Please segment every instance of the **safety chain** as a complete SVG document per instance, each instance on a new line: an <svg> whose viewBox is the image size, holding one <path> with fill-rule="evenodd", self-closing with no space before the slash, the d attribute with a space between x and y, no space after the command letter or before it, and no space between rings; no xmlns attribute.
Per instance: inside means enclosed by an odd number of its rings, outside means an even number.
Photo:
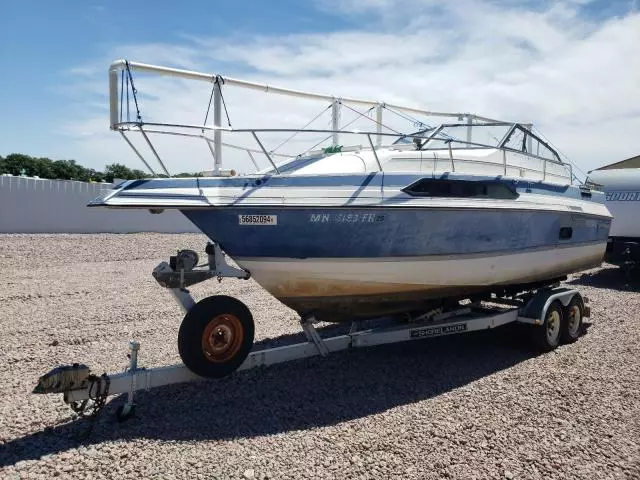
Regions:
<svg viewBox="0 0 640 480"><path fill-rule="evenodd" d="M81 417L86 418L94 418L106 403L107 398L110 385L110 380L105 372L101 376L89 375L88 380L90 383L88 390L89 398L81 401L75 401L70 403L70 406L73 411ZM96 391L94 395L92 395L92 391Z"/></svg>

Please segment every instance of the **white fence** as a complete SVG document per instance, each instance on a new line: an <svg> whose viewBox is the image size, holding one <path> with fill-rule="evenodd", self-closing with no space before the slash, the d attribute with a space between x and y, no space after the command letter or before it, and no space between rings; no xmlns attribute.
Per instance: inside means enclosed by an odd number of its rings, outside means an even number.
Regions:
<svg viewBox="0 0 640 480"><path fill-rule="evenodd" d="M19 177L0 176L0 233L122 233L145 232L179 233L200 231L178 211L167 210L161 214L152 214L145 210L117 210L102 208L90 208L86 206L89 201L97 197L106 189L112 188L113 184L103 183L92 183Z"/></svg>

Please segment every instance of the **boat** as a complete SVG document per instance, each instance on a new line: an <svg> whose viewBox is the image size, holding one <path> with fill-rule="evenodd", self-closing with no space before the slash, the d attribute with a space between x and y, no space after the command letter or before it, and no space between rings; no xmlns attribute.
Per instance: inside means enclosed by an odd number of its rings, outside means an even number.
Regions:
<svg viewBox="0 0 640 480"><path fill-rule="evenodd" d="M214 155L215 166L211 176L186 178L154 178L126 181L90 203L91 207L146 209L156 214L169 209L179 210L240 268L277 299L306 318L334 322L442 308L446 302L478 298L497 292L521 291L530 286L548 284L573 273L601 265L612 221L603 193L575 183L571 164L563 161L555 148L528 123L495 120L470 114L433 114L450 120L408 131L383 132L378 114L375 131L349 130L339 125L338 108L345 105L370 105L380 112L390 104L308 93L312 99L330 99L333 122L332 129L234 129L221 126L222 84L301 96L305 93L206 74L120 61L111 66L111 128L124 136L139 131L166 172L164 164L148 138L153 133L177 133L203 138ZM152 123L122 119L122 109L118 109L118 79L129 81L133 69L213 82L214 126ZM245 175L221 168L222 134L244 134L256 140L256 150L269 161L269 166ZM279 161L259 138L266 133L303 132L329 136L332 144ZM348 135L362 140L354 145L339 145L338 137ZM420 109L395 106L397 110L419 114Z"/></svg>

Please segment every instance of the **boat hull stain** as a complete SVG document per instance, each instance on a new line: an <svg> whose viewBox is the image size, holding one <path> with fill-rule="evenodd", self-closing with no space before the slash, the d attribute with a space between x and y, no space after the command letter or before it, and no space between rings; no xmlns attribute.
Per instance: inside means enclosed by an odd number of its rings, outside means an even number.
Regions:
<svg viewBox="0 0 640 480"><path fill-rule="evenodd" d="M238 259L238 264L252 272L252 277L273 296L303 316L312 315L323 321L338 322L354 318L397 313L433 307L444 299L460 299L510 286L544 281L601 265L606 242L489 256L462 256L455 258L440 259L432 257L419 258L353 259Z"/></svg>

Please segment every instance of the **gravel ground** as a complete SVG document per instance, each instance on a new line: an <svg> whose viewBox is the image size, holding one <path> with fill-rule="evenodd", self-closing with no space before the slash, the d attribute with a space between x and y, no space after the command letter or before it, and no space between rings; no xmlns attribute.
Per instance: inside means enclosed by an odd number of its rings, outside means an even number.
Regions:
<svg viewBox="0 0 640 480"><path fill-rule="evenodd" d="M522 330L508 326L497 330L333 354L327 359L310 359L238 374L224 380L166 387L139 394L137 417L117 424L113 414L124 398L112 398L89 431L87 422L74 419L60 396L30 394L39 376L58 364L76 361L90 365L97 373L119 371L126 366L127 341L132 337L142 341L141 362L144 366L161 366L179 361L175 340L182 315L179 307L150 275L152 268L180 248L203 250L205 239L202 235L0 235L0 477L5 478L347 478L578 478L587 479L640 478L640 297L638 286L626 284L618 269L604 267L572 276L568 283L576 286L591 300L592 316L586 333L577 343L537 356L522 338ZM257 340L277 344L279 337L298 333L297 316L250 281L226 280L221 285L213 280L192 288L198 298L221 292L240 298L250 307L257 323Z"/></svg>

